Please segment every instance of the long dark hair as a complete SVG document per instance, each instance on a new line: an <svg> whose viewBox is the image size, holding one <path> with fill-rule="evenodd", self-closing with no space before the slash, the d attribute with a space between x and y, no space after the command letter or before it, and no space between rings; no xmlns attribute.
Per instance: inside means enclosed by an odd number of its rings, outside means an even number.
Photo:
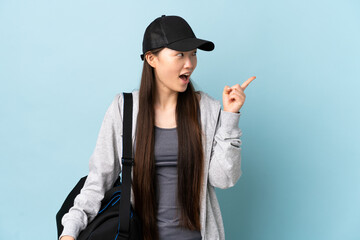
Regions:
<svg viewBox="0 0 360 240"><path fill-rule="evenodd" d="M179 92L176 107L176 118L178 138L178 188L177 192L180 211L180 225L191 230L200 230L200 199L203 171L203 159L202 134L201 126L199 118L199 102L194 88L190 81L185 92ZM154 132L155 114L154 110L155 92L156 84L155 79L154 70L148 63L145 58L143 68L139 93L139 110L137 118L136 137L135 164L133 168L133 189L135 204L135 211L141 219L143 224L143 232L145 240L158 239L156 191L156 183L154 151ZM150 51L157 56L161 48Z"/></svg>

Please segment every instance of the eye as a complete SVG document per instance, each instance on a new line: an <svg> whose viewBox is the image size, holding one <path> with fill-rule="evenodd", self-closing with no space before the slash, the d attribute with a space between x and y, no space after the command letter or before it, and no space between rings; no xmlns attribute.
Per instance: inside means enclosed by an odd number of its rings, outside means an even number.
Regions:
<svg viewBox="0 0 360 240"><path fill-rule="evenodd" d="M178 53L177 56L181 55L181 56L185 55L182 53Z"/></svg>
<svg viewBox="0 0 360 240"><path fill-rule="evenodd" d="M197 51L193 52L194 57L196 54L197 56Z"/></svg>

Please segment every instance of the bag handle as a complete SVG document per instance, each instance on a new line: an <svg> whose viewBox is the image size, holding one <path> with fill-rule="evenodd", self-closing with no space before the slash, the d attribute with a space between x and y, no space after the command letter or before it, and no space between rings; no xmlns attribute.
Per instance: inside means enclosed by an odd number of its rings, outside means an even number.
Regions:
<svg viewBox="0 0 360 240"><path fill-rule="evenodd" d="M119 207L119 212L120 222L118 230L118 233L127 237L129 236L130 214L130 205L131 183L131 170L134 163L134 159L132 153L132 124L133 102L133 97L132 93L127 93L123 93L124 98L123 121L123 139L122 174L122 190L120 202Z"/></svg>

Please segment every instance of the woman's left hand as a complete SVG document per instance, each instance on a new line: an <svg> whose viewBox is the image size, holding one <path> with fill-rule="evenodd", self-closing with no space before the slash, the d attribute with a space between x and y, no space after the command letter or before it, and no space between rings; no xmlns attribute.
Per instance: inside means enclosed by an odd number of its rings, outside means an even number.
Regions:
<svg viewBox="0 0 360 240"><path fill-rule="evenodd" d="M257 77L253 76L243 83L241 86L238 84L235 85L230 88L229 86L225 86L225 87L223 91L223 103L224 111L232 112L234 113L238 113L240 109L243 105L246 97L244 93L244 91L249 84Z"/></svg>

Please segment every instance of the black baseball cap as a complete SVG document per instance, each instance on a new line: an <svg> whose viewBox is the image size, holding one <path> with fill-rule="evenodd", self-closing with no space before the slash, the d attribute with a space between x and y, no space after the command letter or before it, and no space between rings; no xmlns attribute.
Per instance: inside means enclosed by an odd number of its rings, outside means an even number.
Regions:
<svg viewBox="0 0 360 240"><path fill-rule="evenodd" d="M181 51L189 51L196 48L207 51L212 51L215 46L213 42L197 38L191 28L189 24L182 18L178 16L169 16L163 15L155 19L146 29L144 34L143 43L143 54L140 55L141 59L144 60L145 53L150 50L162 47L166 47L174 50Z"/></svg>

